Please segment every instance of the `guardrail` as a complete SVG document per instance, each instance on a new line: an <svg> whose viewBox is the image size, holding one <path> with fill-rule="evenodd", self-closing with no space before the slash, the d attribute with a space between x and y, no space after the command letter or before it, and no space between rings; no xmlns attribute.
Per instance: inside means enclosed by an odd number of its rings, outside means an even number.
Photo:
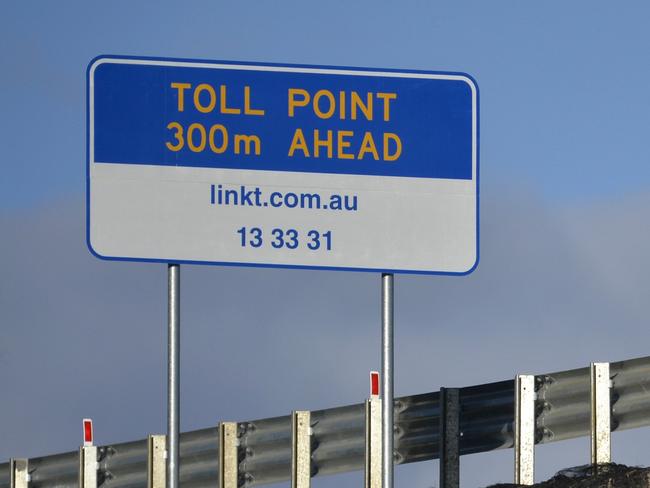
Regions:
<svg viewBox="0 0 650 488"><path fill-rule="evenodd" d="M515 447L515 477L521 484L531 484L534 464L534 445L592 435L592 463L609 462L610 432L650 425L650 356L616 363L594 363L590 367L534 376L520 376L513 380L455 389L443 389L442 406L440 391L398 398L395 402L394 462L401 464L441 458L441 486L452 488L458 485L459 459L461 455ZM259 420L230 423L180 435L180 480L184 488L217 487L228 488L237 486L249 487L293 479L293 486L306 487L311 477L365 469L367 487L378 475L368 470L380 469L381 463L370 458L381 436L366 435L366 425L378 425L366 412L378 412L372 396L368 402L359 404ZM157 443L150 439L96 447L97 464L89 463L85 450L25 460L16 460L0 465L0 488L70 488L91 483L108 488L164 487L164 475L160 476L160 457L165 454L156 435ZM306 418L309 423L309 430L303 424ZM304 455L308 446L311 456ZM88 469L93 475L83 476Z"/></svg>

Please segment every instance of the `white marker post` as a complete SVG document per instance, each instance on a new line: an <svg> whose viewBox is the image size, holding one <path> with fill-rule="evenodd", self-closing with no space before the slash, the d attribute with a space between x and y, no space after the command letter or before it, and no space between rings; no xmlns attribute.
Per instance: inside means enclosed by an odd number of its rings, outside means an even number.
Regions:
<svg viewBox="0 0 650 488"><path fill-rule="evenodd" d="M147 488L166 488L166 435L149 435L148 440L147 478Z"/></svg>
<svg viewBox="0 0 650 488"><path fill-rule="evenodd" d="M370 394L365 403L365 463L364 484L365 488L381 488L383 482L382 465L382 428L381 407L382 401L380 397L380 385L379 373L375 371L370 371Z"/></svg>

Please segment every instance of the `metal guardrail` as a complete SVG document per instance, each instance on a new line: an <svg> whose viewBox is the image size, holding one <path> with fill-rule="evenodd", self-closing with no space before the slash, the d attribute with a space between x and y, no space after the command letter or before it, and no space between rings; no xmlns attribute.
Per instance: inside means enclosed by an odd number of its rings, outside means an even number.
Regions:
<svg viewBox="0 0 650 488"><path fill-rule="evenodd" d="M535 376L535 443L548 443L592 434L592 380L590 367ZM459 455L513 447L515 423L515 381L510 380L459 389L458 401L460 425ZM311 475L316 476L364 469L366 445L365 428L365 403L311 412ZM238 485L248 487L289 480L292 472L292 415L238 423ZM440 393L433 392L397 398L394 403L395 421L394 458L397 465L440 458ZM650 357L610 363L611 431L620 430L650 425ZM144 440L98 447L97 484L107 488L145 488L147 484L149 440ZM180 478L183 488L217 487L219 475L219 429L215 427L181 434L180 440ZM30 488L74 488L79 484L79 451L30 459L28 466ZM0 464L0 488L11 488L10 463Z"/></svg>

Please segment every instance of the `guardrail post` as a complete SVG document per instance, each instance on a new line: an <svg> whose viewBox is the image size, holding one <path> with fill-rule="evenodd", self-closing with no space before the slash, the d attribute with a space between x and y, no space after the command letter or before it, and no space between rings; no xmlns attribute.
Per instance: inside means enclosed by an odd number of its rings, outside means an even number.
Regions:
<svg viewBox="0 0 650 488"><path fill-rule="evenodd" d="M97 446L84 446L80 448L79 455L79 488L97 488Z"/></svg>
<svg viewBox="0 0 650 488"><path fill-rule="evenodd" d="M459 455L460 433L460 390L457 388L441 388L439 400L440 404L439 453L439 484L440 488L459 488L460 454Z"/></svg>
<svg viewBox="0 0 650 488"><path fill-rule="evenodd" d="M238 477L237 426L237 422L221 422L219 425L219 488L238 488Z"/></svg>
<svg viewBox="0 0 650 488"><path fill-rule="evenodd" d="M365 488L382 488L383 475L382 456L382 401L379 396L379 374L376 372L371 372L370 376L371 382L371 391L370 398L365 401L365 461L364 484Z"/></svg>
<svg viewBox="0 0 650 488"><path fill-rule="evenodd" d="M309 411L294 411L292 414L292 465L291 488L309 488L311 479L311 416Z"/></svg>
<svg viewBox="0 0 650 488"><path fill-rule="evenodd" d="M10 488L27 488L29 482L28 463L28 459L13 459L13 457L10 461Z"/></svg>
<svg viewBox="0 0 650 488"><path fill-rule="evenodd" d="M535 413L535 375L517 375L515 381L515 440L514 444L515 458L515 484L526 485L534 485L534 455L536 420Z"/></svg>
<svg viewBox="0 0 650 488"><path fill-rule="evenodd" d="M609 363L591 363L590 367L591 385L591 464L595 466L602 464L606 464L611 462L611 431L610 384Z"/></svg>
<svg viewBox="0 0 650 488"><path fill-rule="evenodd" d="M167 456L166 447L166 435L150 435L148 438L148 463L147 470L148 474L147 479L147 488L166 488L166 460Z"/></svg>

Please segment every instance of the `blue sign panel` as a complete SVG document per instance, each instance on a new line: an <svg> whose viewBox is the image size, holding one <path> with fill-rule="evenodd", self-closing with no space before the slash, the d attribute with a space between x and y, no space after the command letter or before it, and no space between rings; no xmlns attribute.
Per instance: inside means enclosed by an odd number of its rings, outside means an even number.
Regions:
<svg viewBox="0 0 650 488"><path fill-rule="evenodd" d="M94 253L104 258L440 273L467 273L478 260L478 91L472 78L462 74L172 60L100 57L89 65L89 245ZM327 252L313 253L308 244L310 232L328 236ZM279 228L284 236L273 245L258 242L250 227L271 235ZM376 240L392 230L396 232L392 247ZM187 226L179 239L172 231L174 219ZM407 228L395 220L406 218L414 225ZM285 237L287 230L302 238Z"/></svg>
<svg viewBox="0 0 650 488"><path fill-rule="evenodd" d="M330 74L240 70L120 64L99 65L94 74L95 84L104 88L95 94L95 161L134 164L327 173L460 179L472 179L472 88L463 80L430 80Z"/></svg>

